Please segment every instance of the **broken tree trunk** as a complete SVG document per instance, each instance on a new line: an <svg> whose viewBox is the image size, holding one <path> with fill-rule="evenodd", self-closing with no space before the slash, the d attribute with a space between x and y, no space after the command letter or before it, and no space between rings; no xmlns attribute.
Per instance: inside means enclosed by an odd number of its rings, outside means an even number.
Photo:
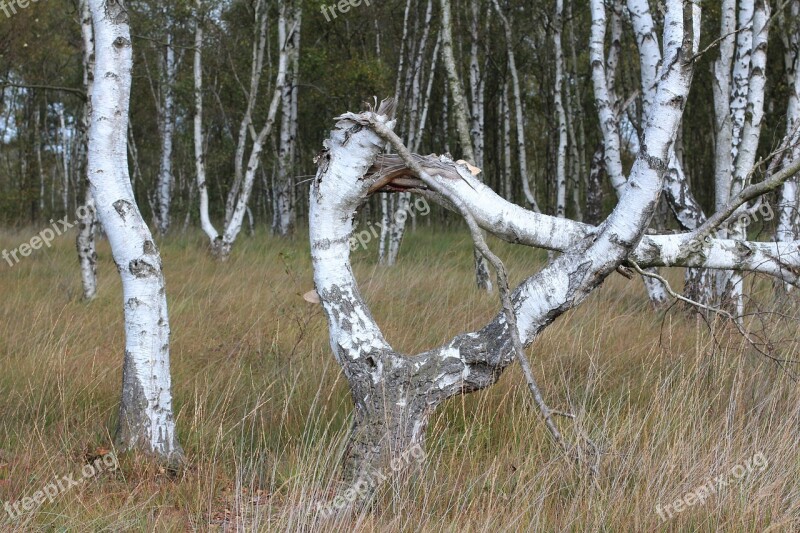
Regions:
<svg viewBox="0 0 800 533"><path fill-rule="evenodd" d="M389 345L361 296L349 260L354 215L375 185L376 176L368 177L387 141L400 142L391 131L393 102L386 102L376 111L342 115L318 159L318 171L310 192L310 237L316 289L328 320L332 350L350 385L355 408L353 425L345 459L345 473L348 489L365 478L388 473L391 463L412 446L423 445L429 416L445 399L491 386L515 359L514 338L528 345L560 315L580 304L603 280L622 265L643 238L661 193L670 149L676 134L691 81L691 63L681 60L692 56L698 47L699 7L673 0L668 3L665 43L666 64L653 105L655 110L644 132L644 141L619 204L603 226L589 235L561 233L550 238L574 239L562 255L523 282L512 294L515 334L503 311L479 331L460 335L440 347L414 356L401 355ZM457 180L428 173L407 151L403 158L424 184L460 203L459 208L470 209L461 199L463 188L489 190L474 178L467 167L442 158L438 164L454 169ZM473 206L480 209L502 208L503 214L486 228L502 234L509 224L518 223L528 232L540 232L523 218L544 216L511 205L496 196ZM561 224L580 224L554 217Z"/></svg>

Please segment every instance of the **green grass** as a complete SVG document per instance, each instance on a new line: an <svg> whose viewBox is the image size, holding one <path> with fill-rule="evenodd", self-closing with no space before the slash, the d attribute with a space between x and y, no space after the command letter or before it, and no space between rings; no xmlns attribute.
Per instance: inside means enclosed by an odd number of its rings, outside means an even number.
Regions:
<svg viewBox="0 0 800 533"><path fill-rule="evenodd" d="M797 451L800 395L787 373L755 352L730 328L717 323L712 336L703 323L676 307L666 314L650 311L640 282L615 275L582 306L558 320L529 350L536 375L551 406L576 413L577 422L558 421L569 440L584 432L604 449L601 474L596 482L576 472L551 444L517 368L511 368L492 389L453 400L433 416L428 434L428 458L420 475L408 484L383 487L377 506L349 523L314 523L313 503L329 496L338 479L339 456L348 430L351 407L347 386L331 354L322 309L301 299L313 286L305 235L290 243L261 234L240 240L229 264L220 265L209 258L200 234L161 242L170 305L174 391L179 432L190 465L176 476L136 457L122 457L121 469L85 482L16 522L0 522L1 531L221 531L225 530L492 531L520 530L617 531L790 531L800 528L800 463ZM91 305L79 301L80 284L71 236L12 267L0 266L0 501L30 497L54 478L77 472L98 450L111 449L121 378L123 339L120 284L105 241L100 246L100 295ZM402 353L416 353L483 324L498 311L497 299L473 289L470 244L463 233L421 231L407 238L399 266L388 270L375 265L376 245L355 254L355 269L366 298L391 344ZM760 452L770 464L662 524L655 511ZM542 266L546 253L494 243L516 282ZM780 357L797 359L796 320L767 317ZM0 235L0 248L14 248L34 235L33 230ZM767 302L767 284L757 284L759 301ZM682 272L674 271L669 277L678 287Z"/></svg>

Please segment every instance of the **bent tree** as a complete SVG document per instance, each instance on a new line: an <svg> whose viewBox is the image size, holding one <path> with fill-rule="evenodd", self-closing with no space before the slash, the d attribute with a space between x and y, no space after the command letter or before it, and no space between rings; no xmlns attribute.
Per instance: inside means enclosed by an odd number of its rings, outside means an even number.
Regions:
<svg viewBox="0 0 800 533"><path fill-rule="evenodd" d="M344 459L345 486L351 487L364 477L375 478L375 472L388 474L389 465L407 450L424 444L426 427L431 413L447 399L487 388L497 382L505 369L515 360L520 346L530 346L558 317L577 306L611 274L629 265L642 273L644 268L674 266L763 272L796 285L800 264L799 243L763 243L715 239L709 235L743 204L778 187L799 169L788 167L767 180L747 188L696 230L681 234L645 235L663 191L672 153L692 79L693 61L698 48L700 27L700 4L671 0L666 3L661 67L643 127L641 148L621 190L619 203L603 224L593 226L546 215L507 202L473 176L468 167L444 157L410 154L394 131L394 101L384 101L378 109L342 114L318 158L318 171L310 192L310 240L316 288L328 320L331 348L349 384L354 405L354 420ZM474 236L478 227L512 243L564 252L517 287L510 296L511 303L482 329L457 336L443 345L416 355L401 354L388 343L360 293L351 267L349 244L356 212L372 193L405 191L423 195L465 216ZM384 175L384 158L401 157L408 172ZM536 399L547 422L551 414L541 400ZM388 142L398 155L380 155ZM502 269L498 269L498 287L504 288Z"/></svg>
<svg viewBox="0 0 800 533"><path fill-rule="evenodd" d="M88 153L89 179L99 219L107 233L113 256L122 280L124 317L126 340L123 373L123 384L116 441L121 450L138 450L170 462L178 462L183 456L177 440L172 404L169 347L169 324L161 257L135 200L128 169L127 152L127 138L132 71L132 48L128 13L123 0L89 0L95 36L95 67L91 106Z"/></svg>
<svg viewBox="0 0 800 533"><path fill-rule="evenodd" d="M693 75L690 59L697 50L700 12L697 5L674 0L667 3L664 43L664 67L643 136L642 148L634 164L618 206L601 226L582 235L566 230L565 219L549 217L519 208L496 197L482 199L482 210L495 210L482 220L484 229L501 235L510 223L517 223L521 234L541 232L540 227L517 215L562 221L562 232L549 235L560 240L566 252L518 286L512 296L515 332L502 312L481 330L459 335L441 347L413 356L399 353L389 345L360 294L348 257L354 216L376 180L376 175L366 176L388 140L399 144L391 131L393 103L386 102L373 112L342 115L318 159L319 168L310 195L310 235L316 287L329 322L331 347L349 382L355 407L353 427L345 457L345 478L348 484L373 471L385 472L390 461L412 446L423 444L428 417L445 399L491 386L515 359L515 340L527 346L554 320L583 301L609 275L620 267L639 244L652 217L663 186L664 176ZM447 203L457 202L463 213L474 209L464 197L462 183L475 191L488 189L471 176L468 169L445 158L419 158L405 152L404 158L421 182L414 189L435 199L448 198Z"/></svg>

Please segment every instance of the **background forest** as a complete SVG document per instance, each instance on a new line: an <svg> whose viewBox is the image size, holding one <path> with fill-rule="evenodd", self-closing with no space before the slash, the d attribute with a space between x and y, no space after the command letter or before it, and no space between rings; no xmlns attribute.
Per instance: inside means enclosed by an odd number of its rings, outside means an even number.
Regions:
<svg viewBox="0 0 800 533"><path fill-rule="evenodd" d="M0 261L0 531L797 531L800 527L798 291L800 227L797 166L800 152L800 0L703 0L700 50L683 63L668 64L669 0L175 0L0 0L0 250L17 252L45 229L78 219L75 228L32 253ZM492 332L502 286L478 258L462 218L442 207L388 145L355 182L380 181L357 213L351 264L323 254L307 238L348 227L349 211L321 229L312 223L322 187L347 186L347 164L326 166L328 155L351 156L337 134L367 136L369 128L335 118L375 107L384 97L397 99L395 131L416 160L432 166L480 211L489 246L506 262L511 287L548 282L541 273L562 265L571 292L579 250L610 213L625 213L624 195L652 177L635 164L650 155L640 139L673 119L677 136L666 152L666 181L650 202L631 202L630 220L656 204L654 220L640 221L639 249L622 251L590 273L581 302L552 279L523 347L551 413L532 397L529 371L509 354L510 339L481 351L419 419L425 456L411 476L391 478L350 514L328 512L347 480L347 457L366 398L402 373L356 375L335 346L357 349L350 321L339 319L320 283L358 278L352 309L381 325L371 332L399 362L429 355L465 331ZM106 51L94 39L99 5L128 9L133 60L127 151L105 161L127 161L133 193L144 220L134 238L93 218L115 212L92 196L89 182L91 102L114 102L114 90L93 91L95 52ZM169 396L159 422L170 437L124 440L125 408L136 404L127 393L152 377L123 378L136 364L154 369L148 401ZM131 299L119 304L131 281L150 284L147 326L160 345L131 353ZM112 455L117 463L24 513L13 508L56 480ZM656 91L671 73L689 97L659 108ZM715 214L731 206L732 217L715 221L700 252L685 252ZM780 183L734 206L737 192L785 175ZM536 290L518 290L516 308L539 305ZM138 259L120 262L117 253L128 240ZM541 420L554 417L563 442ZM491 375L483 387L468 381Z"/></svg>

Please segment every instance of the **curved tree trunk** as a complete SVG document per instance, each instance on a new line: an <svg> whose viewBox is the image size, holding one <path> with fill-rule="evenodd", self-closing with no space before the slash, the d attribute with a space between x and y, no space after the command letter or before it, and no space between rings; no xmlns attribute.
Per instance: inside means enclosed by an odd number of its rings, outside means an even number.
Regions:
<svg viewBox="0 0 800 533"><path fill-rule="evenodd" d="M669 151L675 137L691 79L691 64L679 58L693 56L699 42L699 7L672 0L668 4L664 54L668 61L654 101L654 113L645 130L645 141L631 172L630 183L610 218L589 240L574 234L550 234L551 238L575 238L574 244L541 271L524 281L512 295L513 331L504 311L498 314L485 328L456 337L439 348L412 357L399 354L388 344L360 294L351 268L349 243L355 213L374 184L375 176L366 176L388 140L424 186L458 203L467 211L490 207L490 190L472 177L467 167L443 157L429 163L439 168L431 174L414 158L391 131L393 102L386 102L375 112L343 114L321 153L310 199L310 236L316 287L329 323L331 347L348 380L355 405L355 420L346 457L346 478L348 488L366 476L373 478L388 474L390 465L402 460L402 450L423 443L428 415L446 398L490 387L515 359L515 343L531 344L543 330L562 314L580 304L603 280L620 266L642 239L653 215L662 187ZM496 196L502 215L489 229L501 233L515 222L527 228L517 235L540 230L515 216L548 218L506 203ZM468 209L460 195L476 193L476 186L486 198ZM442 177L446 168L460 179ZM556 218L559 224L580 224Z"/></svg>
<svg viewBox="0 0 800 533"><path fill-rule="evenodd" d="M166 461L175 461L182 458L182 451L178 443L173 415L169 350L169 323L161 257L135 201L129 175L126 154L132 66L132 48L128 13L121 0L89 0L94 25L96 58L89 142L89 177L100 220L108 236L114 259L122 278L126 341L119 423L116 439L121 450L140 450Z"/></svg>
<svg viewBox="0 0 800 533"><path fill-rule="evenodd" d="M203 131L203 66L202 55L204 36L205 10L203 0L195 0L195 42L193 62L193 71L195 106L195 112L193 121L194 133L194 149L197 186L198 190L201 227L208 238L211 245L212 252L216 254L221 245L221 237L211 220L209 212L209 199L207 183L205 159L205 137Z"/></svg>

